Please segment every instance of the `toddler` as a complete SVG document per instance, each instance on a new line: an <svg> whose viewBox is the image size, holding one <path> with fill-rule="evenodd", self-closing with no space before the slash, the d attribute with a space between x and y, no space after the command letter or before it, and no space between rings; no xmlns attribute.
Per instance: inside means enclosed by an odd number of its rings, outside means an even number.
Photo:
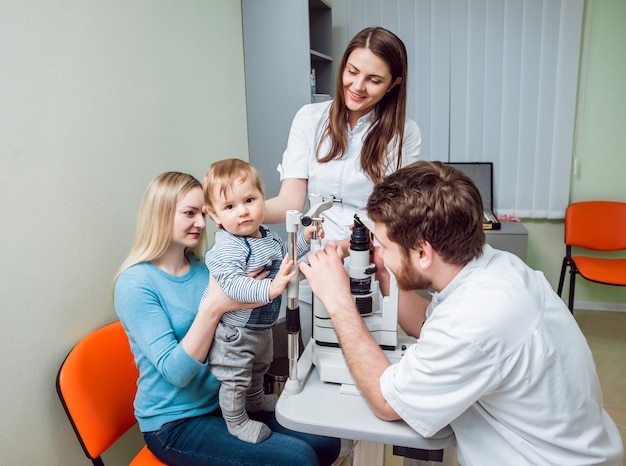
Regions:
<svg viewBox="0 0 626 466"><path fill-rule="evenodd" d="M229 432L241 440L252 443L259 443L271 436L271 430L264 423L250 419L247 412L274 410L277 397L273 394L266 395L263 390L263 378L273 359L273 340L272 327L278 318L282 294L296 271L291 271L291 265L286 257L288 244L262 224L265 212L264 186L254 166L239 159L225 159L212 164L206 174L203 189L206 211L220 229L216 232L214 245L207 251L205 259L210 273L220 285L226 295L237 301L267 303L260 307L229 312L223 315L217 329L209 354L209 362L212 373L222 382L219 394L220 407ZM299 257L308 251L315 227L310 226L298 235L297 248ZM259 280L247 275L260 269L269 270L268 278Z"/></svg>

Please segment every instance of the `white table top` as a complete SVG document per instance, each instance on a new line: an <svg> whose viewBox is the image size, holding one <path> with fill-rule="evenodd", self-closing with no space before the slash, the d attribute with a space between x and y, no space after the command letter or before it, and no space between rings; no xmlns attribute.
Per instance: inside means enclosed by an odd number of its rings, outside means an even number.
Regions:
<svg viewBox="0 0 626 466"><path fill-rule="evenodd" d="M424 438L402 421L387 422L376 417L361 395L340 393L340 385L322 382L312 362L312 343L311 341L298 361L298 379L305 382L288 381L276 405L276 418L283 426L298 431L320 435L429 450L440 450L452 444L454 440L452 431L448 426L431 438ZM299 393L294 393L299 387L303 387Z"/></svg>

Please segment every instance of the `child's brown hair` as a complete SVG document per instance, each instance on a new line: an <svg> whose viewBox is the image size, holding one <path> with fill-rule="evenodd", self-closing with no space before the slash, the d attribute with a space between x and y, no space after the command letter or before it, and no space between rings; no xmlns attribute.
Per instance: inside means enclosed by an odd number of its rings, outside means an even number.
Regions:
<svg viewBox="0 0 626 466"><path fill-rule="evenodd" d="M257 170L249 163L240 159L234 158L220 160L214 163L210 166L205 175L203 186L204 201L207 208L212 208L215 194L224 195L231 189L233 183L239 180L248 180L265 196L264 186L261 178Z"/></svg>

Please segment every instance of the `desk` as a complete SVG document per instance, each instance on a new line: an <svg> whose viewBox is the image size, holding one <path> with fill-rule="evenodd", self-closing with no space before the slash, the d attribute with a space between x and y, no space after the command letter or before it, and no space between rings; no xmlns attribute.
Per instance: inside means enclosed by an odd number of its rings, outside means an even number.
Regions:
<svg viewBox="0 0 626 466"><path fill-rule="evenodd" d="M502 221L500 230L485 230L487 241L494 248L510 252L516 255L526 262L527 254L528 232L522 223L510 221Z"/></svg>
<svg viewBox="0 0 626 466"><path fill-rule="evenodd" d="M375 416L362 396L340 393L340 385L322 382L312 363L312 342L308 344L298 362L298 378L304 382L300 393L291 394L284 390L278 400L275 411L277 420L285 427L298 431L309 433L362 441L428 450L441 450L453 443L454 439L452 431L448 426L431 438L423 438L403 421L388 422L381 420Z"/></svg>

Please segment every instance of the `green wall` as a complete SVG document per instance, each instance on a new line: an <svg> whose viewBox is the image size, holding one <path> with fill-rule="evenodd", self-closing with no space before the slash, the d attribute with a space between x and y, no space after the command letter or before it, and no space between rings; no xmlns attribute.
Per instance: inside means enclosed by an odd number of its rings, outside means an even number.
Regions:
<svg viewBox="0 0 626 466"><path fill-rule="evenodd" d="M573 172L570 194L570 202L598 199L626 201L626 0L587 0L585 17L586 50L581 51L581 61L576 139L574 158L577 169ZM565 250L563 242L563 221L541 221L524 219L524 223L529 231L528 264L543 272L556 290L562 260ZM609 309L626 311L626 287L613 287L591 283L583 279L578 279L576 289L576 299L580 304L593 309ZM604 223L600 220L597 227L602 228Z"/></svg>

